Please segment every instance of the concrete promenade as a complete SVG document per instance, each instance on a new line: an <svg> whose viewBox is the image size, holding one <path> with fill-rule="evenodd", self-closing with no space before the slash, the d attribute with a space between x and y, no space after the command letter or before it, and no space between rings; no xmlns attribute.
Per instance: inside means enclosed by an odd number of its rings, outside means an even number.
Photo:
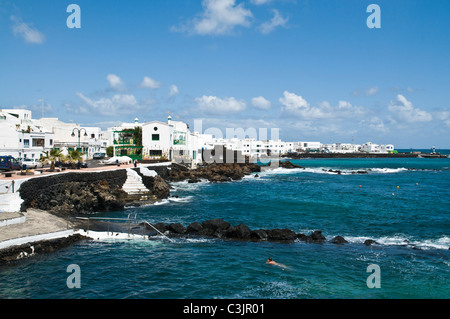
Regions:
<svg viewBox="0 0 450 319"><path fill-rule="evenodd" d="M0 213L0 225L6 225L0 227L0 249L2 249L10 247L43 240L47 240L57 238L66 237L74 234L74 230L71 223L64 219L53 215L44 211L30 209L26 212L22 213Z"/></svg>
<svg viewBox="0 0 450 319"><path fill-rule="evenodd" d="M21 184L27 180L32 178L36 178L58 174L62 174L74 172L78 173L99 172L111 170L126 169L133 168L134 164L121 164L120 166L114 165L102 165L97 167L78 169L68 169L58 172L45 172L41 174L24 176L13 173L9 178L0 174L0 249L3 249L24 244L45 240L67 237L76 234L73 226L70 222L63 218L58 217L45 211L33 209L29 209L25 212L20 212L20 205L22 201L18 192ZM138 167L147 167L165 165L170 165L170 163L156 163L154 164L139 164Z"/></svg>

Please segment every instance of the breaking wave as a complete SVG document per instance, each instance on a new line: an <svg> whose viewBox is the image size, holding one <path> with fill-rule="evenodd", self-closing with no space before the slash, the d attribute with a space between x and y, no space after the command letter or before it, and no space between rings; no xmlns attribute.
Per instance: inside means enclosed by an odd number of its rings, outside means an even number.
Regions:
<svg viewBox="0 0 450 319"><path fill-rule="evenodd" d="M372 174L387 174L400 173L408 171L416 171L416 169L404 168L369 168L347 169L343 169L327 167L313 167L297 168L289 169L280 167L280 168L271 169L267 169L260 173L258 173L260 176L278 174L278 175L285 174L308 173L319 174L342 175Z"/></svg>

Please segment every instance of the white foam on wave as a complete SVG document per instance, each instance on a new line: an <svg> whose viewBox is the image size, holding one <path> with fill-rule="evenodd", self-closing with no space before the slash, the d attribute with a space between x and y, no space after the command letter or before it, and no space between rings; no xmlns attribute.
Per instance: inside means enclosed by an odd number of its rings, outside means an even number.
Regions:
<svg viewBox="0 0 450 319"><path fill-rule="evenodd" d="M164 205L170 203L168 199L163 199L163 200L156 202L155 203L150 205L151 206L155 206Z"/></svg>
<svg viewBox="0 0 450 319"><path fill-rule="evenodd" d="M383 173L388 174L393 173L397 173L405 171L406 171L409 169L401 167L403 168L372 168L366 169L370 172Z"/></svg>
<svg viewBox="0 0 450 319"><path fill-rule="evenodd" d="M434 239L416 239L402 235L395 235L393 236L384 236L376 238L372 237L358 236L343 236L347 241L351 243L364 243L364 241L370 239L374 240L377 244L381 245L390 246L399 246L416 247L422 249L442 249L447 250L450 246L450 237L444 236L440 238Z"/></svg>
<svg viewBox="0 0 450 319"><path fill-rule="evenodd" d="M183 203L190 202L192 200L193 196L187 196L185 197L169 197L168 200L172 202L179 202Z"/></svg>
<svg viewBox="0 0 450 319"><path fill-rule="evenodd" d="M198 182L194 183L190 183L186 180L182 181L176 182L171 183L172 192L173 190L174 192L181 191L191 191L196 190L201 187L206 186L204 185L210 184L209 181L205 180L201 180Z"/></svg>
<svg viewBox="0 0 450 319"><path fill-rule="evenodd" d="M93 240L102 241L109 241L113 240L114 241L135 240L148 240L148 236L133 234L124 233L116 232L107 232L89 231L79 230L78 233L83 236L90 238Z"/></svg>
<svg viewBox="0 0 450 319"><path fill-rule="evenodd" d="M287 174L306 173L323 174L334 175L353 175L366 174L388 174L404 172L409 170L406 168L369 168L347 169L343 168L321 167L316 167L294 168L291 169L279 167L274 169L266 169L259 173L258 173L260 177L271 175L280 175Z"/></svg>

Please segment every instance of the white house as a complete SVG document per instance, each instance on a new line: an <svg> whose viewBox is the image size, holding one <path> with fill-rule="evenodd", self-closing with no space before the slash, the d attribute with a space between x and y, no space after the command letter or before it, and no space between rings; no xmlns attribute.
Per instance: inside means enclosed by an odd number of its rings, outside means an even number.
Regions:
<svg viewBox="0 0 450 319"><path fill-rule="evenodd" d="M144 147L143 150L144 157L157 158L165 158L169 160L173 160L173 126L159 121L152 121L142 125L142 143Z"/></svg>
<svg viewBox="0 0 450 319"><path fill-rule="evenodd" d="M380 145L370 142L367 142L361 146L361 152L372 153L386 153L393 152L394 150L394 145L390 144Z"/></svg>
<svg viewBox="0 0 450 319"><path fill-rule="evenodd" d="M54 146L54 134L50 131L34 122L32 118L32 111L21 109L2 109L0 112L0 155L9 155L15 157L16 159L33 158L39 159L43 154L43 152L48 151Z"/></svg>
<svg viewBox="0 0 450 319"><path fill-rule="evenodd" d="M83 127L74 123L66 123L61 121L57 118L42 118L34 121L54 134L54 147L65 152L69 150L76 149L80 150L87 158L92 158L93 154L98 153L106 153L107 141L103 138L103 133L99 127Z"/></svg>
<svg viewBox="0 0 450 319"><path fill-rule="evenodd" d="M296 142L294 146L295 150L296 151L300 152L305 151L319 151L321 147L322 144L319 142L310 142L298 141L300 142Z"/></svg>
<svg viewBox="0 0 450 319"><path fill-rule="evenodd" d="M206 147L208 137L202 136L196 132L190 132L189 127L187 124L181 121L173 121L169 115L167 123L156 121L149 122L142 125L142 136L143 152L144 158L147 157L155 159L164 158L174 162L197 163L201 162L201 149Z"/></svg>
<svg viewBox="0 0 450 319"><path fill-rule="evenodd" d="M357 144L341 143L335 143L331 144L322 144L320 149L322 152L329 153L355 153L360 151L361 145Z"/></svg>

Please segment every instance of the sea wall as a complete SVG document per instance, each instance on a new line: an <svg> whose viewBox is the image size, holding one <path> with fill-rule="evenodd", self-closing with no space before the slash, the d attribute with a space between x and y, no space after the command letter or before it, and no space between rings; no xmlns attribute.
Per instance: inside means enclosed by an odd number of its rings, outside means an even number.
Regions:
<svg viewBox="0 0 450 319"><path fill-rule="evenodd" d="M57 250L63 248L67 247L73 244L82 240L88 240L90 239L77 234L72 235L59 238L29 242L19 245L15 245L11 247L0 249L0 265L4 264L8 264L12 263L38 255L49 253Z"/></svg>
<svg viewBox="0 0 450 319"><path fill-rule="evenodd" d="M74 214L116 210L123 209L126 202L127 194L121 189L127 178L126 170L110 170L99 172L73 172L33 178L28 180L21 185L19 192L23 202L21 206L21 211L25 211L29 208L45 210L55 214L65 216Z"/></svg>

